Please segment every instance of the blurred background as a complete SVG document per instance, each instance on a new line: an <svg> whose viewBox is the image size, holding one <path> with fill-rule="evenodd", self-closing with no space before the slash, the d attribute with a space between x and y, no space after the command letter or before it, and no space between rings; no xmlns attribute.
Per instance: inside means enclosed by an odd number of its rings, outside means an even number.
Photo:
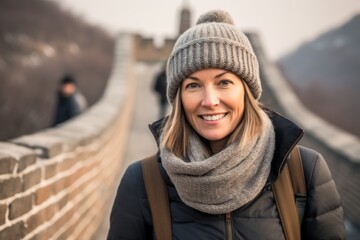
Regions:
<svg viewBox="0 0 360 240"><path fill-rule="evenodd" d="M54 111L56 86L61 76L67 72L73 74L78 81L81 89L91 105L101 96L112 66L114 39L121 30L140 34L146 38L153 38L155 45L161 46L166 38L173 38L178 35L180 9L184 4L191 8L191 25L195 22L199 15L208 10L219 8L226 10L232 15L237 26L245 31L256 32L261 38L265 52L269 58L277 64L304 104L310 109L335 125L360 137L360 108L356 106L360 99L358 92L360 88L359 73L360 43L360 2L355 0L287 1L283 0L267 1L204 1L167 1L155 0L150 2L143 0L125 2L116 0L99 1L72 0L39 0L19 1L1 0L0 13L0 124L8 126L0 131L0 140L5 140L50 126Z"/></svg>
<svg viewBox="0 0 360 240"><path fill-rule="evenodd" d="M56 106L58 85L60 80L64 74L70 74L74 77L90 108L102 97L111 75L114 62L116 41L121 33L133 34L137 46L141 46L141 50L137 52L137 61L134 65L138 83L137 92L139 96L135 97L133 121L130 126L127 152L124 159L136 160L153 152L156 146L151 144L144 153L136 149L129 147L145 139L140 131L147 131L147 124L157 119L158 109L152 87L152 81L170 52L176 37L188 27L194 25L197 18L205 11L220 8L230 12L237 27L248 33L255 34L261 41L261 49L267 60L276 67L307 109L314 113L324 120L348 134L358 142L360 135L360 48L360 0L312 0L294 1L278 0L244 1L218 0L214 1L196 0L191 1L139 0L133 1L105 0L0 0L0 140L5 142L26 135L39 132L52 126ZM360 209L355 202L360 199L358 190L336 183L341 186L340 193L354 191L346 202L355 207L358 213ZM6 219L1 227L1 207L11 201L0 196L0 239L4 231L13 226L17 220ZM346 222L350 239L360 239L358 230L360 222ZM103 239L107 228L108 215L104 215L103 225L91 239ZM359 169L359 163L350 162L346 169ZM32 236L41 231L41 227L33 227ZM334 161L329 163L332 171L339 165ZM337 182L343 178L337 173L333 173ZM6 180L11 175L0 176L0 182ZM359 152L358 145L354 145L355 151ZM360 181L357 174L354 179ZM305 143L312 145L310 141Z"/></svg>

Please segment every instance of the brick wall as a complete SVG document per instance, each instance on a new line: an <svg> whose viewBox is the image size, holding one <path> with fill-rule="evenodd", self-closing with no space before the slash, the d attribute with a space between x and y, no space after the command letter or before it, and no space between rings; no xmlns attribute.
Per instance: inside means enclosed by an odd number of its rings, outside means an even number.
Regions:
<svg viewBox="0 0 360 240"><path fill-rule="evenodd" d="M100 101L83 114L55 128L48 129L34 134L25 136L6 142L0 142L0 239L10 240L15 239L90 239L103 219L101 217L112 203L114 191L119 181L119 177L123 169L122 156L126 146L126 141L132 112L135 80L133 71L134 61L133 35L123 34L118 37L116 48L116 57L113 70L104 94Z"/></svg>

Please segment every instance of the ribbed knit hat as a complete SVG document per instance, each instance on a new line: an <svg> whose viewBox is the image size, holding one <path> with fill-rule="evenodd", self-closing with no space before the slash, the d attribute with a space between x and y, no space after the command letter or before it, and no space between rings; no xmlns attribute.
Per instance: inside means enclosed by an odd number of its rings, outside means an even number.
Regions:
<svg viewBox="0 0 360 240"><path fill-rule="evenodd" d="M172 52L168 60L167 69L167 96L170 103L173 103L178 88L184 79L193 73L199 70L209 68L225 69L239 76L249 87L255 99L259 99L262 91L259 73L259 65L248 38L241 31L236 28L230 15L226 12L222 10L215 10L206 13L200 16L195 26L191 27L181 35L180 35L175 44Z"/></svg>

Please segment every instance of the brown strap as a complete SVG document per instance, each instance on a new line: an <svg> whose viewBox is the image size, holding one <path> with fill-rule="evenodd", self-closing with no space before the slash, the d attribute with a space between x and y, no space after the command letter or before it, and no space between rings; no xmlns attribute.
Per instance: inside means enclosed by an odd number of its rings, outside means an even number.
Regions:
<svg viewBox="0 0 360 240"><path fill-rule="evenodd" d="M168 240L172 239L171 225L170 210L168 196L167 188L165 183L162 178L157 161L156 160L156 154L141 161L145 187L147 196L151 211L152 215L153 226L155 234L157 240Z"/></svg>
<svg viewBox="0 0 360 240"><path fill-rule="evenodd" d="M273 190L276 202L285 236L287 240L301 240L301 231L299 218L298 214L298 210L296 206L295 196L294 189L297 189L296 185L301 188L305 187L305 195L306 193L305 180L304 178L301 160L301 155L300 157L298 146L295 146L291 153L290 158L283 168L277 180L273 184ZM297 176L292 178L289 171L289 166L291 166L291 174L292 176L295 172ZM302 172L302 176L296 173ZM295 183L293 187L294 181Z"/></svg>
<svg viewBox="0 0 360 240"><path fill-rule="evenodd" d="M289 170L291 174L290 173L293 188L295 193L304 196L306 196L306 184L304 178L304 172L303 168L300 154L299 147L296 145L294 149L291 151L290 155L290 159L287 161Z"/></svg>

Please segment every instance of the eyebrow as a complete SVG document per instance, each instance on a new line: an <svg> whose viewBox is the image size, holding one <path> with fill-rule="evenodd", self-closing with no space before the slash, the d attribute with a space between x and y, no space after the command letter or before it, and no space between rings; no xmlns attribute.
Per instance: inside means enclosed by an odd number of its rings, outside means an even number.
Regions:
<svg viewBox="0 0 360 240"><path fill-rule="evenodd" d="M215 78L218 78L230 72L228 71L225 70L225 71L216 75ZM188 76L187 78L197 81L198 81L200 80L196 77L192 76Z"/></svg>

